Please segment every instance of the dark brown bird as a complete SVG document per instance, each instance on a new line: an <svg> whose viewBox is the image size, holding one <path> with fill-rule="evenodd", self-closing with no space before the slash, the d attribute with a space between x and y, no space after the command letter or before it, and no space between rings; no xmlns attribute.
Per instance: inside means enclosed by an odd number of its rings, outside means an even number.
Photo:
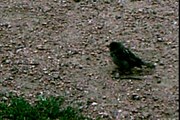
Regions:
<svg viewBox="0 0 180 120"><path fill-rule="evenodd" d="M143 65L148 67L150 68L154 68L155 66L151 63L146 62L141 59L133 53L120 42L111 42L109 46L110 51L110 55L112 58L113 62L117 65L120 70L125 71L130 71L132 68L137 67L142 68Z"/></svg>

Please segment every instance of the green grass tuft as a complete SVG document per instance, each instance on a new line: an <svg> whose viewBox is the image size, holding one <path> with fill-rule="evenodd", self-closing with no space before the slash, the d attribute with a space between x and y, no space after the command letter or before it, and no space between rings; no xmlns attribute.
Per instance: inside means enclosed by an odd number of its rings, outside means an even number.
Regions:
<svg viewBox="0 0 180 120"><path fill-rule="evenodd" d="M85 117L76 109L69 106L65 108L62 107L64 100L62 97L54 97L44 98L40 98L35 105L32 105L25 100L24 98L20 97L14 97L8 102L0 102L0 119L20 120L90 120L90 118L86 117Z"/></svg>

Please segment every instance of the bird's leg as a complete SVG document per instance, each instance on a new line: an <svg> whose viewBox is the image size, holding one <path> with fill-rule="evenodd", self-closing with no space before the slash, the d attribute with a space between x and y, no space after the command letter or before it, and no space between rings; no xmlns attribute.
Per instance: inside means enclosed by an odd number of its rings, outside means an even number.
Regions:
<svg viewBox="0 0 180 120"><path fill-rule="evenodd" d="M123 70L119 68L118 69L119 74L124 75L128 75L133 74L132 69L127 69L129 70L125 69L127 70Z"/></svg>

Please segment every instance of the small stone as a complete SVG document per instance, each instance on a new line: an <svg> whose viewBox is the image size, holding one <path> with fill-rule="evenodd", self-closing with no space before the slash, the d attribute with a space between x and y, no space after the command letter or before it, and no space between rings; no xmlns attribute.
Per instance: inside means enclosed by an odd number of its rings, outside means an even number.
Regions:
<svg viewBox="0 0 180 120"><path fill-rule="evenodd" d="M117 71L114 76L115 79L119 79L120 77L120 75Z"/></svg>
<svg viewBox="0 0 180 120"><path fill-rule="evenodd" d="M15 78L12 76L8 77L7 76L6 80L13 80Z"/></svg>
<svg viewBox="0 0 180 120"><path fill-rule="evenodd" d="M49 12L51 9L51 7L45 6L44 5L43 11L45 12Z"/></svg>
<svg viewBox="0 0 180 120"><path fill-rule="evenodd" d="M115 16L116 19L121 19L123 17L121 16Z"/></svg>
<svg viewBox="0 0 180 120"><path fill-rule="evenodd" d="M160 60L159 65L164 65L164 63L165 62L161 61Z"/></svg>
<svg viewBox="0 0 180 120"><path fill-rule="evenodd" d="M58 75L60 74L53 74L53 78L56 79L60 79L62 78Z"/></svg>
<svg viewBox="0 0 180 120"><path fill-rule="evenodd" d="M159 64L155 63L153 64L156 66Z"/></svg>
<svg viewBox="0 0 180 120"><path fill-rule="evenodd" d="M157 37L157 42L163 42L164 41L163 38L159 37L158 39Z"/></svg>
<svg viewBox="0 0 180 120"><path fill-rule="evenodd" d="M3 96L2 99L3 101L7 101L9 99L7 97Z"/></svg>
<svg viewBox="0 0 180 120"><path fill-rule="evenodd" d="M136 109L132 109L132 113L138 113L138 110Z"/></svg>
<svg viewBox="0 0 180 120"><path fill-rule="evenodd" d="M78 87L80 86L76 87L77 90L82 91L83 91L83 87Z"/></svg>
<svg viewBox="0 0 180 120"><path fill-rule="evenodd" d="M48 71L44 71L44 74L48 74L49 72Z"/></svg>
<svg viewBox="0 0 180 120"><path fill-rule="evenodd" d="M157 82L158 84L161 83L161 80L158 79Z"/></svg>
<svg viewBox="0 0 180 120"><path fill-rule="evenodd" d="M54 81L50 81L50 84L55 85L57 83Z"/></svg>
<svg viewBox="0 0 180 120"><path fill-rule="evenodd" d="M0 27L8 28L12 28L11 27L10 23L0 23Z"/></svg>
<svg viewBox="0 0 180 120"><path fill-rule="evenodd" d="M137 87L136 91L140 91L139 87L138 89Z"/></svg>
<svg viewBox="0 0 180 120"><path fill-rule="evenodd" d="M41 50L45 50L46 48L42 45L38 45L37 44L36 49Z"/></svg>
<svg viewBox="0 0 180 120"><path fill-rule="evenodd" d="M79 69L83 69L83 66L81 65L79 65Z"/></svg>
<svg viewBox="0 0 180 120"><path fill-rule="evenodd" d="M146 118L146 119L150 117L151 115L151 114L147 112L143 112L142 115L143 113L144 118Z"/></svg>
<svg viewBox="0 0 180 120"><path fill-rule="evenodd" d="M101 115L102 118L107 118L109 116L107 112L100 112L99 115Z"/></svg>
<svg viewBox="0 0 180 120"><path fill-rule="evenodd" d="M95 106L99 103L94 102L90 105Z"/></svg>
<svg viewBox="0 0 180 120"><path fill-rule="evenodd" d="M101 98L105 99L108 97L104 96Z"/></svg>
<svg viewBox="0 0 180 120"><path fill-rule="evenodd" d="M131 97L132 100L140 100L140 96L136 94L133 94Z"/></svg>
<svg viewBox="0 0 180 120"><path fill-rule="evenodd" d="M139 12L143 12L143 9L141 8L138 9Z"/></svg>
<svg viewBox="0 0 180 120"><path fill-rule="evenodd" d="M11 61L8 59L4 59L3 58L2 63L6 64L10 64Z"/></svg>
<svg viewBox="0 0 180 120"><path fill-rule="evenodd" d="M48 56L48 59L52 59L52 57L50 56Z"/></svg>
<svg viewBox="0 0 180 120"><path fill-rule="evenodd" d="M30 65L36 65L34 66L39 65L39 62L35 60L31 60L30 63Z"/></svg>
<svg viewBox="0 0 180 120"><path fill-rule="evenodd" d="M110 0L104 0L104 2L109 4L109 3L113 2Z"/></svg>
<svg viewBox="0 0 180 120"><path fill-rule="evenodd" d="M157 78L161 78L160 75L157 74L153 77Z"/></svg>
<svg viewBox="0 0 180 120"><path fill-rule="evenodd" d="M153 100L156 101L160 100L159 99L158 97L154 96L153 95Z"/></svg>

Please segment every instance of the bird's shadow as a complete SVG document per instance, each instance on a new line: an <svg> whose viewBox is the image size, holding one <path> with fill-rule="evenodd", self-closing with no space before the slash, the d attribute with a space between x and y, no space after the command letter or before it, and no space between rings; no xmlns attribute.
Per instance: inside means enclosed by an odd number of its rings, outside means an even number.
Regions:
<svg viewBox="0 0 180 120"><path fill-rule="evenodd" d="M143 67L141 68L134 68L130 70L126 71L123 71L118 68L114 68L116 69L112 71L111 74L113 78L118 79L134 79L141 80L142 77L148 75L152 75L154 71L154 69Z"/></svg>

